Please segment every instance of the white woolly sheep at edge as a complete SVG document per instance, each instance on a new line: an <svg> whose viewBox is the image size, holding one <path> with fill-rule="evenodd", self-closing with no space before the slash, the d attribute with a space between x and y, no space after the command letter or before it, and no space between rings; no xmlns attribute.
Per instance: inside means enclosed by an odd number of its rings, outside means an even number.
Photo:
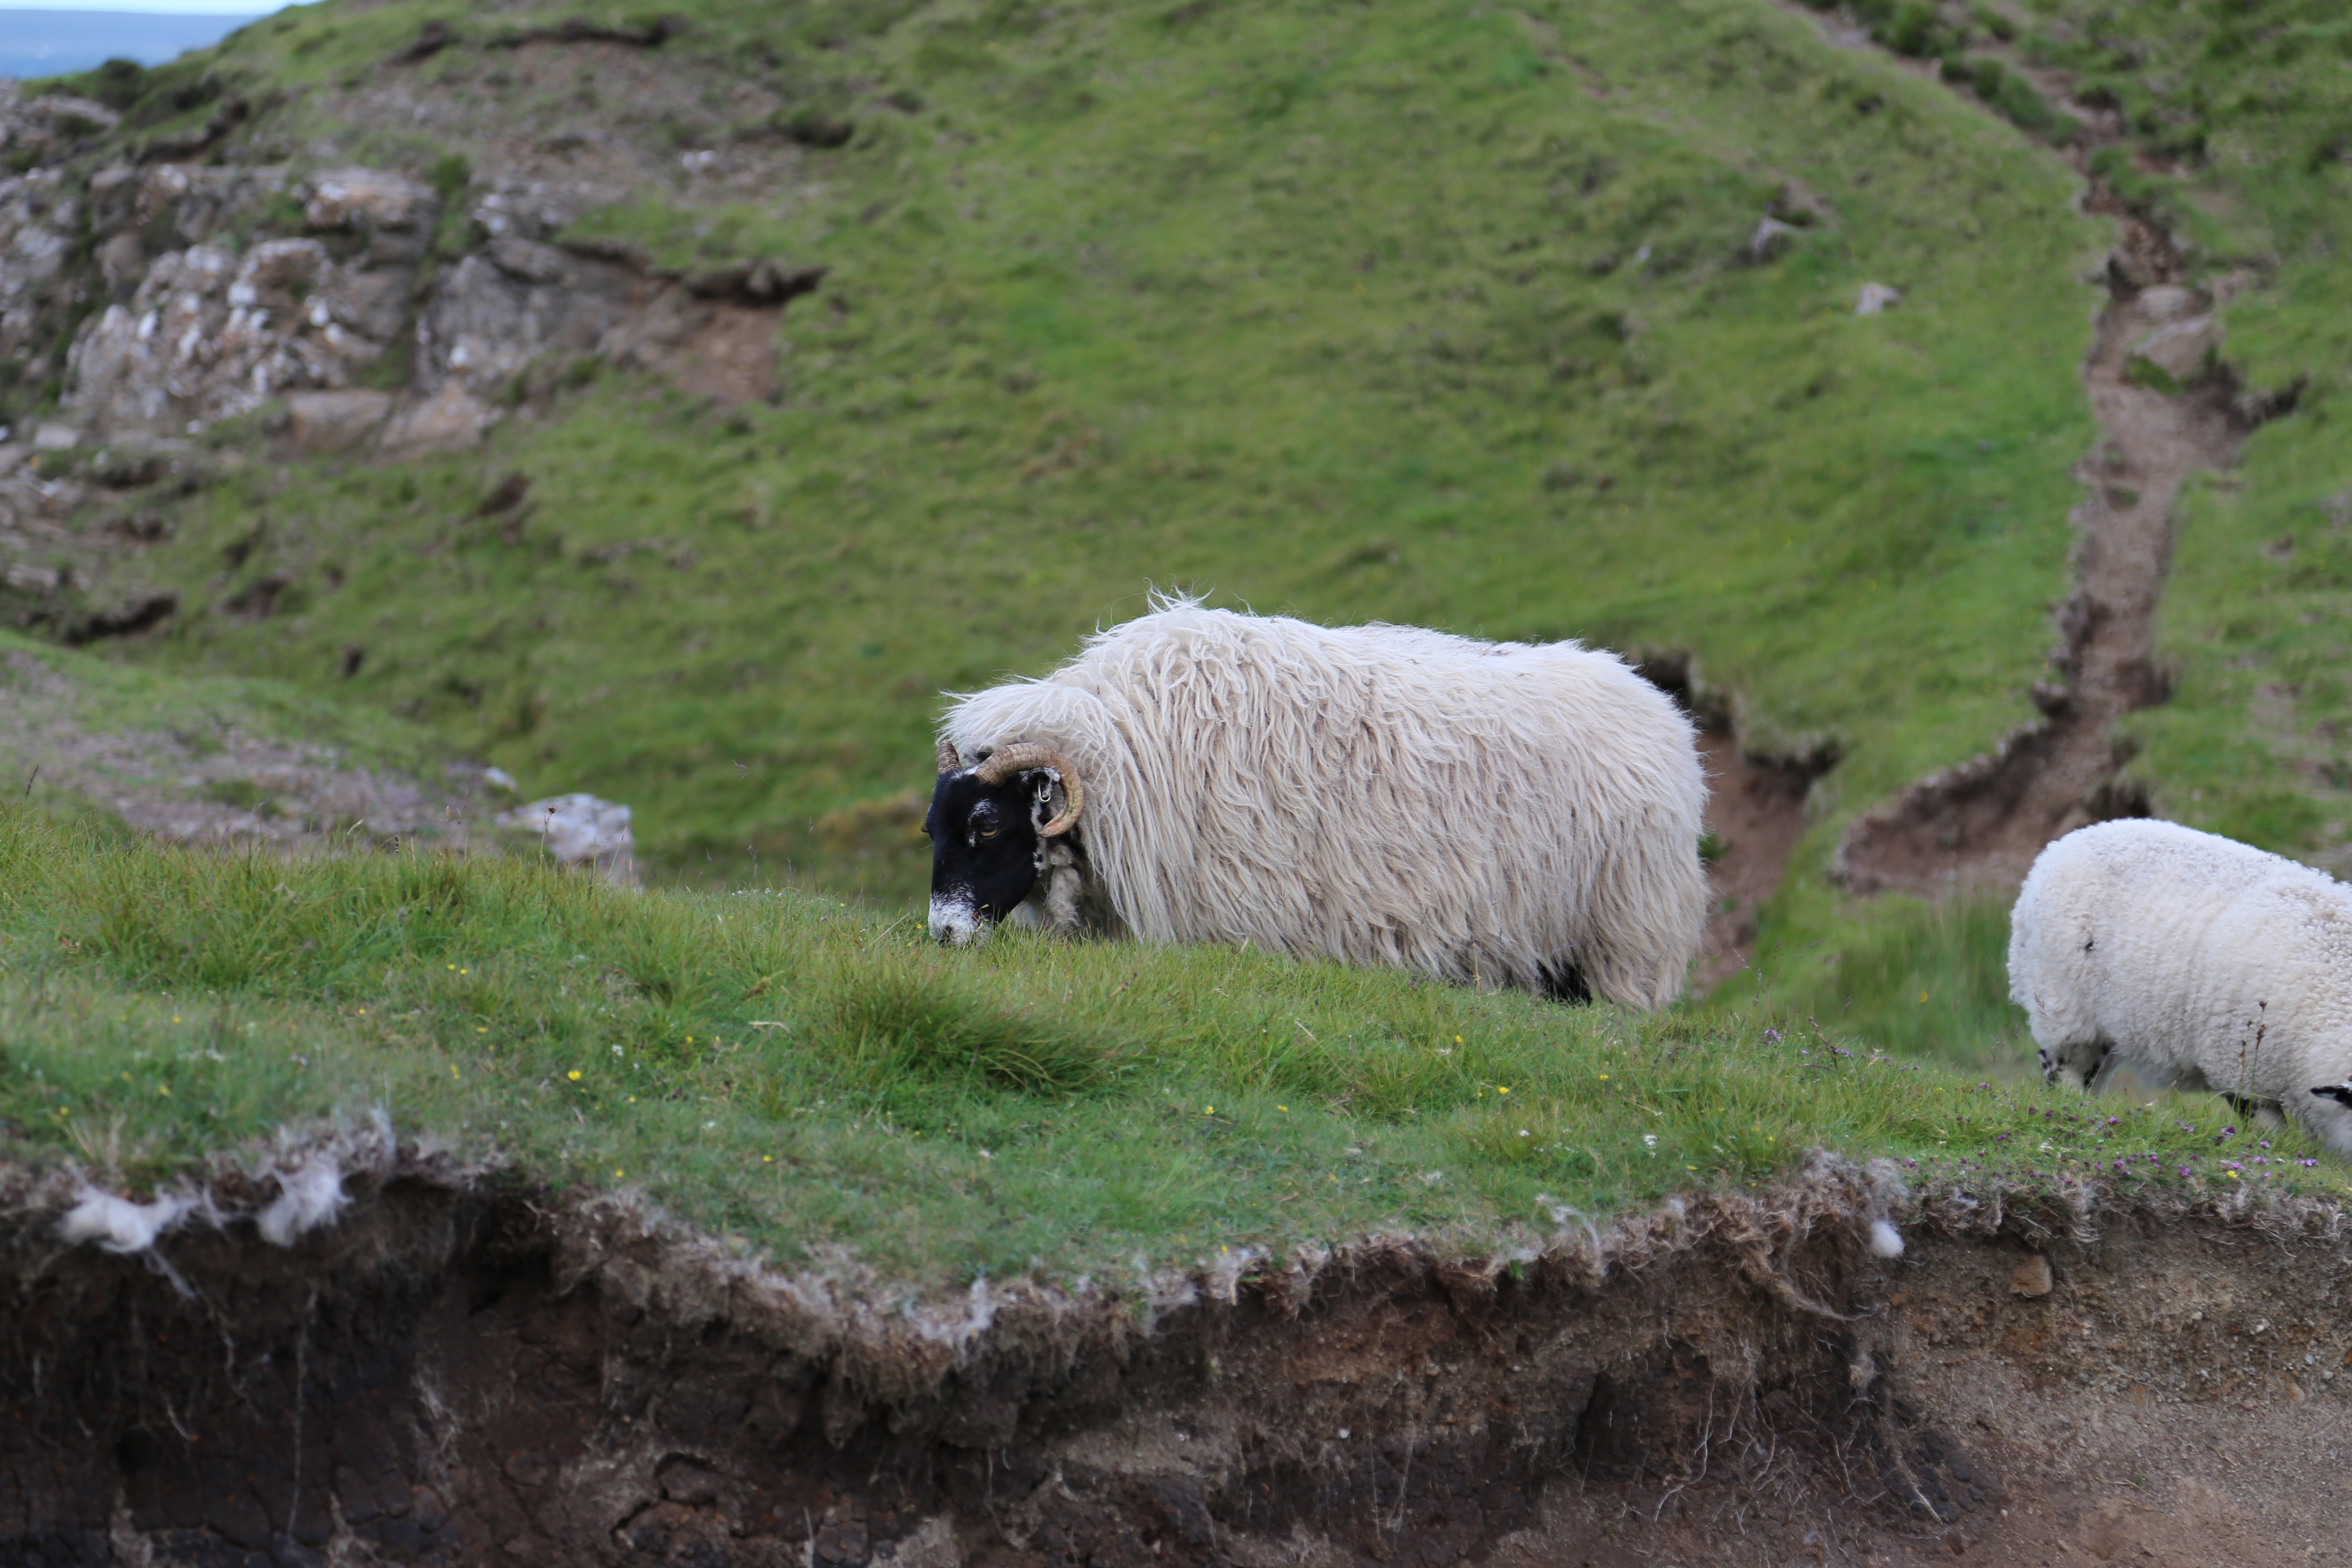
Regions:
<svg viewBox="0 0 2352 1568"><path fill-rule="evenodd" d="M2046 1079L2095 1089L2120 1059L2163 1083L2220 1091L2250 1110L2282 1110L2339 1153L2352 1156L2352 888L2292 860L2159 819L2121 819L2076 830L2043 848L2024 882L2012 913L2008 963L2013 999L2027 1011Z"/></svg>
<svg viewBox="0 0 2352 1568"><path fill-rule="evenodd" d="M1664 1006L1679 990L1703 924L1707 890L1699 853L1706 785L1691 724L1672 700L1614 655L1574 644L1488 643L1391 624L1340 627L1203 608L1194 600L1161 598L1149 614L1100 633L1055 672L960 697L944 719L930 821L936 857L930 931L943 942L984 938L993 919L1171 942L1245 944L1644 1008Z"/></svg>

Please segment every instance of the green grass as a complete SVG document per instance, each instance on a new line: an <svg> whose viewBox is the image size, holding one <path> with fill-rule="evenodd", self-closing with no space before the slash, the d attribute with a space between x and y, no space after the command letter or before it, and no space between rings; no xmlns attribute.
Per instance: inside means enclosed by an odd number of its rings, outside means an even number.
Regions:
<svg viewBox="0 0 2352 1568"><path fill-rule="evenodd" d="M1838 749L1786 890L1765 910L1760 971L1723 998L1975 1065L2016 1060L2020 1022L2002 999L1998 910L1850 904L1820 879L1843 825L1911 779L1979 752L2030 714L2091 431L2076 376L2105 226L2069 213L2075 180L2046 148L2073 132L2014 64L2053 62L2121 107L2135 143L2099 153L2102 178L2191 241L2196 276L2253 280L2225 310L2229 356L2255 389L2303 384L2302 412L2255 435L2241 470L2192 489L2159 632L2177 696L2128 723L2134 776L2165 814L2338 868L2352 849L2352 759L2340 710L2352 444L2341 440L2352 79L2330 0L1853 7L1886 46L1945 62L1931 82L1755 0L1538 4L1514 14L1439 0L1378 8L834 5L783 11L690 3L661 58L682 74L756 80L850 140L810 153L813 192L709 207L641 189L579 226L683 268L752 254L830 267L824 289L787 313L781 404L724 413L625 374L538 376L544 389L475 454L395 468L335 461L236 470L175 509L176 535L127 574L182 590L185 618L127 657L159 669L253 674L425 724L545 791L584 787L628 802L656 873L719 886L784 874L903 908L925 871L905 792L923 788L939 693L1045 668L1157 584L1334 622L1380 617L1500 637L1580 637L1642 652L1685 650L1761 749ZM268 105L247 135L275 157L321 142L454 185L484 149L343 115L337 98L434 17L461 38L419 70L454 92L514 58L491 43L556 12L487 18L408 0L356 12L310 7L248 26L214 57L152 74L131 118L153 124L207 70ZM1740 245L1791 179L1830 210L1774 265L1741 266ZM775 130L620 105L619 132L686 147ZM536 509L518 543L467 518L491 484L527 471ZM270 573L290 579L280 614L257 625L205 609ZM1870 279L1906 290L1896 312L1857 321L1853 294ZM259 516L298 520L222 568Z"/></svg>
<svg viewBox="0 0 2352 1568"><path fill-rule="evenodd" d="M1841 747L1835 814L1971 752L2020 718L2043 642L2041 606L2062 590L2072 466L2090 438L2074 373L2098 226L2069 214L2063 166L1943 89L1819 40L1808 22L1739 0L1485 11L1449 0L1370 11L1307 3L1231 11L1196 26L1152 8L1099 5L992 19L928 8L843 44L875 84L815 197L772 206L688 211L650 191L583 222L674 261L750 252L831 267L824 289L787 313L783 404L721 413L615 373L505 426L482 453L395 468L326 463L227 475L137 567L202 606L268 573L290 579L287 611L257 625L200 609L134 656L164 667L270 675L428 722L540 790L582 787L632 804L642 845L676 868L788 861L844 889L904 899L920 885L922 859L891 800L923 783L940 693L1047 667L1160 584L1333 622L1387 617L1495 637L1583 637L1641 651L1689 650L1763 748ZM1742 266L1741 247L1790 179L1834 209L1776 264ZM537 510L519 544L460 519L509 469L532 475ZM217 586L223 552L262 513L304 521L269 533ZM1906 289L1900 311L1857 320L1852 300L1869 279ZM384 5L351 21L388 36L424 8ZM263 40L279 50L334 21L305 13Z"/></svg>
<svg viewBox="0 0 2352 1568"><path fill-rule="evenodd" d="M973 952L939 951L908 927L791 893L625 895L535 863L372 855L287 863L100 842L33 812L0 807L0 1153L41 1163L68 1158L135 1185L290 1126L387 1111L401 1131L502 1156L533 1184L639 1189L677 1214L787 1264L854 1258L918 1284L1017 1274L1099 1278L1407 1229L1474 1246L1519 1246L1682 1189L1759 1185L1819 1146L1915 1162L1914 1179L2043 1186L2063 1174L2196 1193L2246 1180L2282 1190L2337 1190L2341 1169L2284 1163L2310 1153L2294 1133L2223 1140L2218 1102L2098 1102L1889 1058L1844 1031L1764 1015L1645 1020L1256 953L1006 938Z"/></svg>

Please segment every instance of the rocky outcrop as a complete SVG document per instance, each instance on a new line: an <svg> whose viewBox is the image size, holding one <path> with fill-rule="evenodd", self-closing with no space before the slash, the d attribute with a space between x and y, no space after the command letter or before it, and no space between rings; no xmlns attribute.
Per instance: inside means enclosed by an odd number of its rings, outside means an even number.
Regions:
<svg viewBox="0 0 2352 1568"><path fill-rule="evenodd" d="M30 365L36 375L59 373L67 417L93 438L192 434L218 420L282 405L274 430L297 452L335 451L373 445L401 455L461 447L479 438L533 367L592 357L650 372L727 405L769 395L776 384L776 317L787 300L815 287L824 270L750 260L693 275L659 269L628 248L566 243L563 233L604 194L518 181L488 181L466 215L464 251L434 259L436 236L449 243L441 196L430 186L390 171L345 167L297 177L282 167L119 163L98 171L79 199L58 171L41 170L0 184L0 353L30 353L73 301L101 298L60 366ZM76 247L85 242L97 276L72 276Z"/></svg>
<svg viewBox="0 0 2352 1568"><path fill-rule="evenodd" d="M155 260L129 305L111 304L78 341L68 359L68 412L104 430L166 430L244 414L293 389L349 387L404 331L412 268L367 268L339 263L319 239L267 239L239 255L208 244L166 253Z"/></svg>

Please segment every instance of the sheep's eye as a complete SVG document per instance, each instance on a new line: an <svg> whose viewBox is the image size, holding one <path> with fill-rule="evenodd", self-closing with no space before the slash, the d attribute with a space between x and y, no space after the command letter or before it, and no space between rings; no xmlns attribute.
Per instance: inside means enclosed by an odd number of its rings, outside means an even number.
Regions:
<svg viewBox="0 0 2352 1568"><path fill-rule="evenodd" d="M977 837L983 839L992 838L998 836L1000 830L994 826L981 826L976 829Z"/></svg>

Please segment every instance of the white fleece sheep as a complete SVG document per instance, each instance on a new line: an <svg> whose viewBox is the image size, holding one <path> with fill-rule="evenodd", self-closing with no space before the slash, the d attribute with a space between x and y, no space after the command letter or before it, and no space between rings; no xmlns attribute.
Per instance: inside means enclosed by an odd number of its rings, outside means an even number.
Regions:
<svg viewBox="0 0 2352 1568"><path fill-rule="evenodd" d="M1432 973L1454 980L1559 990L1570 969L1596 994L1637 1008L1661 1007L1678 992L1703 926L1706 889L1698 851L1706 786L1690 724L1671 700L1614 655L1574 644L1491 644L1397 625L1328 627L1160 600L1151 613L1101 633L1059 670L961 698L945 719L943 738L964 762L1024 741L1062 752L1083 775L1084 803L1066 854L1085 885L1073 900L1068 866L1042 877L1017 917L1066 926L1082 910L1091 924L1148 941L1241 943Z"/></svg>
<svg viewBox="0 0 2352 1568"><path fill-rule="evenodd" d="M2093 1088L2116 1058L2161 1081L2210 1089L2256 1107L2278 1106L2340 1153L2352 1154L2352 889L2305 866L2210 834L2153 819L2121 819L2078 829L2047 847L2033 864L2014 907L2009 952L2011 997L2027 1011L2047 1079Z"/></svg>

